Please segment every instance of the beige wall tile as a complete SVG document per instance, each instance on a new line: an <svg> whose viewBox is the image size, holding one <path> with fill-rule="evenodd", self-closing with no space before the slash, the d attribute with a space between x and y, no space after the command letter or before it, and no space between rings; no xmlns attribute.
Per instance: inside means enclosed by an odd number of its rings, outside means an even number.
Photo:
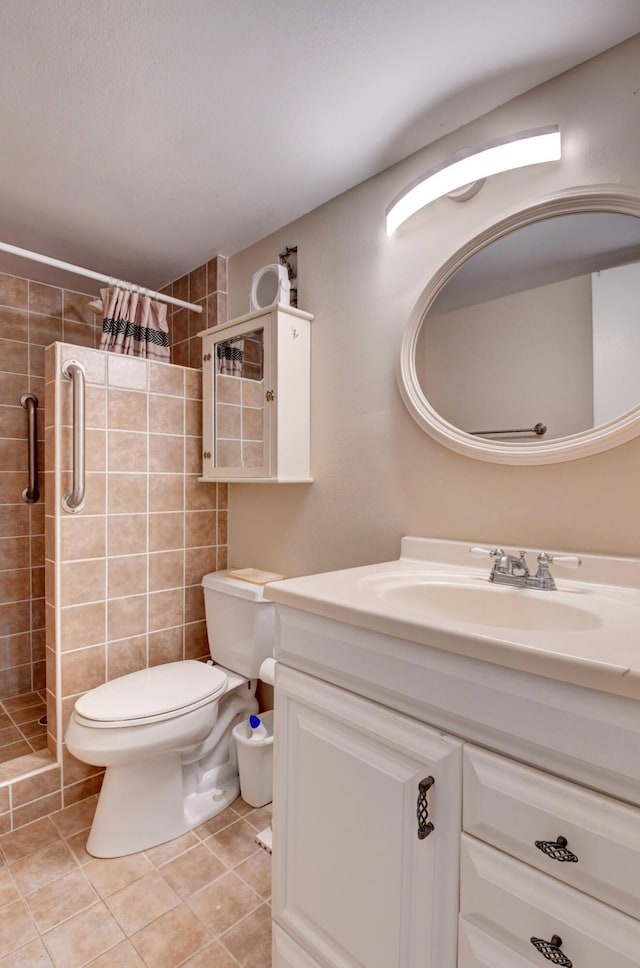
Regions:
<svg viewBox="0 0 640 968"><path fill-rule="evenodd" d="M110 387L107 394L108 409L107 416L109 429L147 432L147 393L126 390Z"/></svg>
<svg viewBox="0 0 640 968"><path fill-rule="evenodd" d="M120 356L115 354L108 354L108 383L110 387L117 387L135 390L147 390L147 366L145 361L129 357Z"/></svg>
<svg viewBox="0 0 640 968"><path fill-rule="evenodd" d="M201 370L187 369L185 371L185 396L188 398L193 398L198 400L202 400L202 374Z"/></svg>
<svg viewBox="0 0 640 968"><path fill-rule="evenodd" d="M216 571L216 551L215 547L210 546L190 549L185 550L185 585L191 585L199 583L204 575Z"/></svg>
<svg viewBox="0 0 640 968"><path fill-rule="evenodd" d="M106 559L92 559L90 560L65 562L60 565L60 602L63 607L71 605L93 602L104 600L106 588Z"/></svg>
<svg viewBox="0 0 640 968"><path fill-rule="evenodd" d="M120 514L135 514L147 512L147 493L148 483L146 474L139 473L135 474L129 473L110 473L107 477L107 508L109 515Z"/></svg>
<svg viewBox="0 0 640 968"><path fill-rule="evenodd" d="M199 584L184 588L185 602L185 622L193 622L204 621L205 616L204 596L202 586Z"/></svg>
<svg viewBox="0 0 640 968"><path fill-rule="evenodd" d="M184 643L185 659L196 659L204 657L209 657L211 653L207 634L206 621L187 623L184 628Z"/></svg>
<svg viewBox="0 0 640 968"><path fill-rule="evenodd" d="M217 515L215 511L190 511L185 514L185 547L188 548L208 546L216 544L216 519Z"/></svg>
<svg viewBox="0 0 640 968"><path fill-rule="evenodd" d="M30 312L39 313L55 316L62 317L62 289L32 281L29 281L29 295L28 304Z"/></svg>
<svg viewBox="0 0 640 968"><path fill-rule="evenodd" d="M12 813L12 817L14 828L29 824L38 819L46 817L56 810L60 808L62 799L62 794L60 790L36 800L31 801L19 807L14 807Z"/></svg>
<svg viewBox="0 0 640 968"><path fill-rule="evenodd" d="M179 661L183 659L183 627L179 626L149 633L148 640L149 667L169 662Z"/></svg>
<svg viewBox="0 0 640 968"><path fill-rule="evenodd" d="M147 667L147 646L146 635L131 638L109 643L107 647L107 679L110 680Z"/></svg>
<svg viewBox="0 0 640 968"><path fill-rule="evenodd" d="M175 511L184 509L184 478L182 474L177 475L165 474L150 474L149 479L149 511Z"/></svg>
<svg viewBox="0 0 640 968"><path fill-rule="evenodd" d="M107 595L109 599L141 594L147 591L147 555L134 555L130 556L109 557L107 567Z"/></svg>
<svg viewBox="0 0 640 968"><path fill-rule="evenodd" d="M28 280L14 275L1 273L0 276L0 306L22 309L28 309Z"/></svg>
<svg viewBox="0 0 640 968"><path fill-rule="evenodd" d="M184 437L178 436L151 434L149 438L149 472L183 473L184 467Z"/></svg>
<svg viewBox="0 0 640 968"><path fill-rule="evenodd" d="M184 411L185 407L183 397L175 397L156 394L149 394L149 432L183 435L184 431Z"/></svg>
<svg viewBox="0 0 640 968"><path fill-rule="evenodd" d="M65 785L63 792L64 801L66 805L75 804L79 805L86 802L87 798L97 796L100 791L103 779L104 771L100 771L92 776L73 784Z"/></svg>
<svg viewBox="0 0 640 968"><path fill-rule="evenodd" d="M83 558L96 558L105 556L106 540L106 520L104 516L88 517L89 516L79 518L73 515L65 515L60 517L61 560L65 561ZM53 549L49 548L50 555L53 554ZM50 535L53 529L49 528Z"/></svg>
<svg viewBox="0 0 640 968"><path fill-rule="evenodd" d="M185 474L185 508L189 511L197 511L215 507L216 497L216 485L199 481L196 474Z"/></svg>
<svg viewBox="0 0 640 968"><path fill-rule="evenodd" d="M159 393L180 396L184 396L184 370L180 368L166 364L161 364L151 363L149 366L149 388L152 393Z"/></svg>
<svg viewBox="0 0 640 968"><path fill-rule="evenodd" d="M165 512L149 514L149 551L157 551L184 548L184 514L176 512Z"/></svg>
<svg viewBox="0 0 640 968"><path fill-rule="evenodd" d="M142 433L122 431L116 431L108 430L107 455L109 471L121 471L129 473L147 471L147 435Z"/></svg>
<svg viewBox="0 0 640 968"><path fill-rule="evenodd" d="M62 673L61 688L63 697L85 692L105 682L106 678L106 658L104 645L100 645L65 653L61 657L61 669Z"/></svg>
<svg viewBox="0 0 640 968"><path fill-rule="evenodd" d="M147 538L148 522L146 514L139 514L120 514L110 515L107 520L107 555L120 555L146 553L147 549ZM126 492L122 491L123 498Z"/></svg>
<svg viewBox="0 0 640 968"><path fill-rule="evenodd" d="M61 784L60 768L56 767L12 784L12 798L14 806L20 806L60 790Z"/></svg>
<svg viewBox="0 0 640 968"><path fill-rule="evenodd" d="M166 588L182 587L184 580L184 565L185 559L183 550L155 553L149 555L149 591L155 591Z"/></svg>
<svg viewBox="0 0 640 968"><path fill-rule="evenodd" d="M180 588L154 592L149 595L149 631L155 631L160 629L174 627L184 623L184 590Z"/></svg>
<svg viewBox="0 0 640 968"><path fill-rule="evenodd" d="M107 604L107 636L109 641L137 636L147 631L147 595L138 595L129 597L110 600Z"/></svg>
<svg viewBox="0 0 640 968"><path fill-rule="evenodd" d="M61 651L69 651L104 642L106 633L106 615L105 602L101 601L96 603L64 608L61 611L61 636L60 647Z"/></svg>
<svg viewBox="0 0 640 968"><path fill-rule="evenodd" d="M188 436L202 436L202 404L198 401L187 399L185 402L185 434Z"/></svg>

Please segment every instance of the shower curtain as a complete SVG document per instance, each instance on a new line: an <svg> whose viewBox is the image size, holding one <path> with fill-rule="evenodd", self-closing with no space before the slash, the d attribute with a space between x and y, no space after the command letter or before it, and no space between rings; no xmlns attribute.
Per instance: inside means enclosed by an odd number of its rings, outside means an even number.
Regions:
<svg viewBox="0 0 640 968"><path fill-rule="evenodd" d="M100 290L105 313L100 349L126 355L146 358L164 362L170 362L167 310L166 304L156 301L134 289L122 289L114 286Z"/></svg>

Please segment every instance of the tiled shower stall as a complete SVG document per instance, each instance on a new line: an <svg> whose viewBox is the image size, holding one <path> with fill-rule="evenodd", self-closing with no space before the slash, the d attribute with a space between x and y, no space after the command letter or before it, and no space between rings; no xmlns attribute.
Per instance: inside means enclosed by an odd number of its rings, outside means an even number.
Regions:
<svg viewBox="0 0 640 968"><path fill-rule="evenodd" d="M198 483L201 448L201 391L199 330L224 320L226 311L226 264L220 256L167 287L168 293L203 305L203 314L169 308L172 364L158 364L99 352L100 323L88 306L91 296L0 274L0 834L96 793L101 781L101 772L81 764L63 750L63 727L78 694L108 679L142 667L208 653L200 579L205 572L226 566L227 486ZM60 373L60 361L78 359L86 368L87 486L85 507L74 515L61 510L60 499L70 477L71 429L71 385ZM39 398L40 502L28 506L19 497L27 482L27 415L18 400L28 389ZM48 716L46 730L37 722L46 709ZM54 766L52 756L59 758L63 768Z"/></svg>

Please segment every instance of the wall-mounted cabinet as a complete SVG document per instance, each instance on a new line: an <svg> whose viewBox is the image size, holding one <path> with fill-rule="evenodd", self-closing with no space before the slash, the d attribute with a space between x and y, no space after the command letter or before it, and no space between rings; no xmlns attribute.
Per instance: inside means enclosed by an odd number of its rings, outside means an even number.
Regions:
<svg viewBox="0 0 640 968"><path fill-rule="evenodd" d="M203 469L201 481L309 483L312 479L310 469L310 334L312 315L284 305L276 305L268 309L251 313L200 333L203 341Z"/></svg>

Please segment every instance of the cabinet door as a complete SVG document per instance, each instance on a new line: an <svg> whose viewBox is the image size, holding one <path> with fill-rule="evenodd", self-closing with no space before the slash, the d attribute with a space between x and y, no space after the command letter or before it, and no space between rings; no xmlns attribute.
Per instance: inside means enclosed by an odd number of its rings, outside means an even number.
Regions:
<svg viewBox="0 0 640 968"><path fill-rule="evenodd" d="M272 314L266 313L238 324L219 328L221 332L213 332L203 338L203 478L208 479L236 480L269 478L273 474L271 429L273 392L271 388L274 334Z"/></svg>
<svg viewBox="0 0 640 968"><path fill-rule="evenodd" d="M280 665L277 670L274 799L274 918L323 966L334 968L454 968L456 961L459 849L461 814L461 743L402 715ZM420 791L420 783L431 776L434 781L427 791ZM427 836L419 836L420 825L434 824Z"/></svg>

